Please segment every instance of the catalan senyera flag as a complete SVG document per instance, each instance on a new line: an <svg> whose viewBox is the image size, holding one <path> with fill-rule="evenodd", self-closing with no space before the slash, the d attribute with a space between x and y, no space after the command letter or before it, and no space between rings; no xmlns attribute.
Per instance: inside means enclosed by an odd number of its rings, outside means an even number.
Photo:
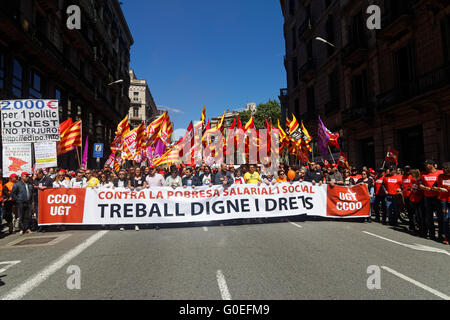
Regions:
<svg viewBox="0 0 450 320"><path fill-rule="evenodd" d="M246 132L252 129L255 129L256 128L254 122L254 121L252 114L249 120L245 125L244 127L244 131Z"/></svg>
<svg viewBox="0 0 450 320"><path fill-rule="evenodd" d="M215 130L216 129L222 131L223 129L223 125L224 123L225 111L223 115L221 118L221 119L216 126Z"/></svg>
<svg viewBox="0 0 450 320"><path fill-rule="evenodd" d="M145 143L145 147L148 147L152 145L155 141L158 136L160 130L163 123L166 118L168 118L168 113L166 110L165 112L151 123L149 125L145 131L145 139L144 137Z"/></svg>
<svg viewBox="0 0 450 320"><path fill-rule="evenodd" d="M140 154L142 150L146 149L145 148L145 129L146 129L144 120L142 121L140 125L135 129L136 131L136 155Z"/></svg>
<svg viewBox="0 0 450 320"><path fill-rule="evenodd" d="M308 151L312 152L312 149L310 145L311 140L312 142L312 138L309 134L303 123L303 121L301 121L301 131L303 134L304 145L307 147Z"/></svg>
<svg viewBox="0 0 450 320"><path fill-rule="evenodd" d="M117 127L116 136L121 136L125 135L129 132L130 128L128 120L128 114L118 125Z"/></svg>
<svg viewBox="0 0 450 320"><path fill-rule="evenodd" d="M206 113L206 106L204 106L204 107L201 114L201 122L204 123L206 122L206 115L205 117Z"/></svg>
<svg viewBox="0 0 450 320"><path fill-rule="evenodd" d="M73 123L71 127L67 129L66 129L64 133L61 137L61 139L57 144L57 148L58 156L66 153L73 150L77 147L81 147L82 144L81 139L81 126L82 124L81 119L80 121Z"/></svg>

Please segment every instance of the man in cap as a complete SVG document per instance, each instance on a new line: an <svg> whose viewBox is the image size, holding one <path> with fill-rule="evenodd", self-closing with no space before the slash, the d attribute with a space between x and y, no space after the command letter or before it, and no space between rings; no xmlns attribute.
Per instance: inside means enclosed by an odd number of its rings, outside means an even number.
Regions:
<svg viewBox="0 0 450 320"><path fill-rule="evenodd" d="M33 186L30 181L29 173L23 172L21 175L21 180L14 185L11 193L12 197L15 201L18 209L19 220L20 236L24 233L31 233L30 229L31 217L31 206L33 194Z"/></svg>
<svg viewBox="0 0 450 320"><path fill-rule="evenodd" d="M331 170L330 174L327 175L326 178L327 183L332 187L334 187L335 184L342 185L344 184L342 175L338 170L338 165L336 164L332 164L330 170Z"/></svg>

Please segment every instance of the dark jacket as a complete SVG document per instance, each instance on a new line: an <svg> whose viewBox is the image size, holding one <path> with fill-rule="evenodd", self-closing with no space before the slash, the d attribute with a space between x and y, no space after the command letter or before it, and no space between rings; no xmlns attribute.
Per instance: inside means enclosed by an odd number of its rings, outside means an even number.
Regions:
<svg viewBox="0 0 450 320"><path fill-rule="evenodd" d="M226 175L227 181L226 187L227 185L227 187L231 186L234 182L234 180L230 172L225 172L225 175L223 171L220 171L216 173L214 177L214 185L223 185L224 178Z"/></svg>
<svg viewBox="0 0 450 320"><path fill-rule="evenodd" d="M189 178L185 176L185 177L182 178L182 184L183 186L187 186L187 180L192 179L192 185L195 186L202 186L202 180L197 176L192 176Z"/></svg>
<svg viewBox="0 0 450 320"><path fill-rule="evenodd" d="M27 192L24 181L20 181L15 184L14 185L11 194L14 200L18 202L31 202L33 198L33 185L29 182L27 183L28 187L29 194L28 195L28 200L27 197Z"/></svg>
<svg viewBox="0 0 450 320"><path fill-rule="evenodd" d="M128 188L129 182L129 180L125 178L123 181L124 181L124 187L127 188ZM114 187L116 187L117 189L118 185L119 179L116 179L113 183Z"/></svg>
<svg viewBox="0 0 450 320"><path fill-rule="evenodd" d="M314 181L317 183L321 181L323 181L323 175L321 170L309 170L305 175L304 181L310 182Z"/></svg>

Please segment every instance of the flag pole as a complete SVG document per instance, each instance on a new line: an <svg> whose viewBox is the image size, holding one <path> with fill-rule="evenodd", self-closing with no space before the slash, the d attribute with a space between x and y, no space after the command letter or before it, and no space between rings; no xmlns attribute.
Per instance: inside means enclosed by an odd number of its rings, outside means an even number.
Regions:
<svg viewBox="0 0 450 320"><path fill-rule="evenodd" d="M334 163L335 164L336 164L335 160L331 151L330 146L328 146L328 149L330 153L332 159Z"/></svg>

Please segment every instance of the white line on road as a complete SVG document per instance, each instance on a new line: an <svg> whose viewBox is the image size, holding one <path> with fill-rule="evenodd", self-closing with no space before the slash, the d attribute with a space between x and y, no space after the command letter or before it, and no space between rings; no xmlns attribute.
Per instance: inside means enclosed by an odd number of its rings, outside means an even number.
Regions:
<svg viewBox="0 0 450 320"><path fill-rule="evenodd" d="M448 250L418 244L410 245L412 244L406 244L393 240L365 231L362 231L362 232L370 235L399 245L412 249L420 251L425 251L429 252L442 253L450 256L450 252L446 251Z"/></svg>
<svg viewBox="0 0 450 320"><path fill-rule="evenodd" d="M218 270L216 274L217 279L220 292L223 300L232 300L231 296L229 292L227 284L224 276L221 270Z"/></svg>
<svg viewBox="0 0 450 320"><path fill-rule="evenodd" d="M18 260L16 261L10 261L0 262L0 265L6 265L6 266L0 269L0 273L2 273L9 269L11 267L21 262L22 261Z"/></svg>
<svg viewBox="0 0 450 320"><path fill-rule="evenodd" d="M206 233L208 230L208 228L204 226L203 229Z"/></svg>
<svg viewBox="0 0 450 320"><path fill-rule="evenodd" d="M299 228L304 228L302 226L297 224L293 222L288 221L290 222L289 223Z"/></svg>
<svg viewBox="0 0 450 320"><path fill-rule="evenodd" d="M11 291L7 294L1 297L0 300L17 300L22 298L60 269L69 262L102 237L109 231L106 230L97 232L82 243L73 249L69 251L61 257L28 279L23 283Z"/></svg>
<svg viewBox="0 0 450 320"><path fill-rule="evenodd" d="M440 292L421 283L398 272L390 268L385 266L381 266L381 268L393 274L402 279L414 284L415 285L439 297L445 300L450 300L450 296L448 296Z"/></svg>

